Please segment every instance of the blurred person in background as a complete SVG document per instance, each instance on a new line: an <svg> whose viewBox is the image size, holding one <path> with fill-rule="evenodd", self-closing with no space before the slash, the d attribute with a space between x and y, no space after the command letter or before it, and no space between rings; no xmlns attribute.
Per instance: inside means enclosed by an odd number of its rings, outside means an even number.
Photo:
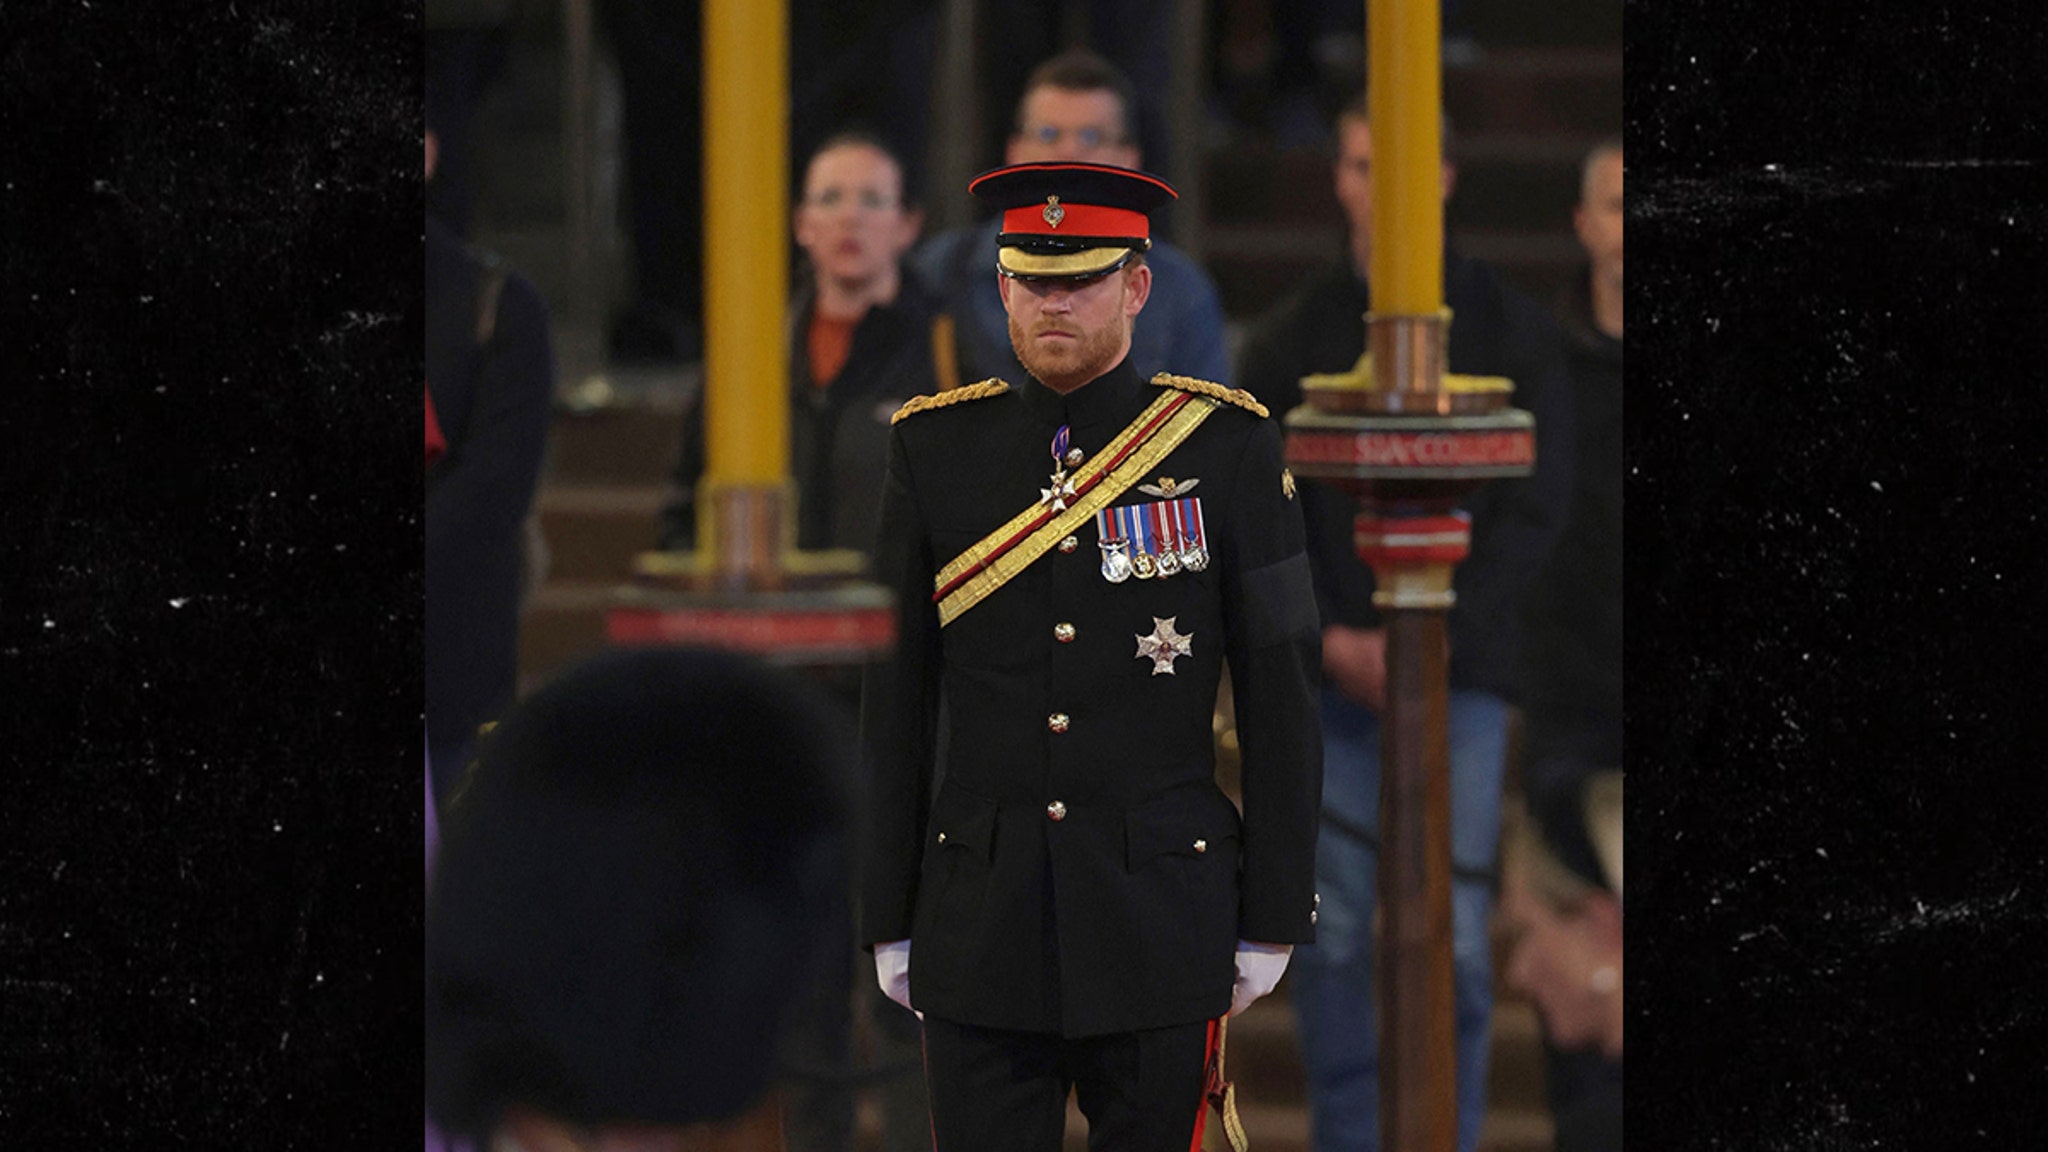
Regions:
<svg viewBox="0 0 2048 1152"><path fill-rule="evenodd" d="M933 323L938 304L902 262L922 225L922 213L907 199L902 166L879 138L860 131L831 137L808 162L793 220L794 236L803 260L794 281L788 321L792 473L797 487L797 540L799 548L872 550L876 526L875 486L884 471L890 418L908 397L937 390ZM688 416L675 478L679 494L664 512L662 547L675 551L695 547L697 487L706 466L702 405Z"/></svg>
<svg viewBox="0 0 2048 1152"><path fill-rule="evenodd" d="M780 1108L772 1090L783 1019L801 989L829 905L846 877L850 734L815 690L790 675L735 655L689 650L612 652L577 666L518 706L487 740L462 798L449 809L429 894L426 942L426 1102L432 1124L477 1152L780 1152Z"/></svg>
<svg viewBox="0 0 2048 1152"><path fill-rule="evenodd" d="M1520 696L1520 646L1526 596L1562 530L1572 477L1571 398L1559 332L1540 306L1510 286L1494 268L1450 249L1443 259L1450 373L1509 376L1515 384L1513 404L1535 415L1540 447L1532 476L1487 484L1463 503L1471 517L1470 554L1456 569L1449 633L1448 736L1460 1152L1473 1152L1485 1114L1493 987L1489 932L1511 706ZM1354 538L1355 500L1332 485L1303 481L1300 493L1323 628L1321 715L1326 756L1317 870L1322 916L1317 942L1296 955L1292 998L1299 1019L1317 1152L1355 1152L1378 1145L1379 1054L1373 981L1380 787L1381 720L1386 708L1386 630L1374 601L1375 575L1357 556ZM1350 371L1365 350L1372 234L1372 132L1362 94L1339 118L1334 188L1348 219L1350 243L1344 258L1313 277L1255 325L1242 354L1241 382L1282 414L1302 402L1301 376ZM1440 188L1447 200L1456 184L1447 130Z"/></svg>
<svg viewBox="0 0 2048 1152"><path fill-rule="evenodd" d="M1530 820L1511 821L1500 913L1514 940L1506 975L1509 984L1534 999L1548 1036L1560 1051L1587 1053L1598 1071L1582 1076L1573 1095L1553 1102L1557 1152L1619 1152L1622 1148L1624 1017L1623 984L1623 777L1616 771L1588 771L1578 774L1579 787L1531 797Z"/></svg>
<svg viewBox="0 0 2048 1152"><path fill-rule="evenodd" d="M877 524L877 487L885 471L891 417L910 396L935 391L934 303L901 261L921 227L922 214L906 197L903 167L878 136L848 131L828 139L808 162L793 220L794 236L804 261L795 278L788 325L791 452L799 548L873 551ZM851 1030L857 960L849 888L832 908L833 924L791 1038L790 1152L849 1152L853 1148L856 1074ZM861 980L859 996L870 1003L875 1064L881 1071L884 1148L894 1152L928 1149L931 1137L914 1019L890 1007L869 981ZM698 484L706 466L702 405L691 409L675 476L679 494L664 512L663 548L686 551L696 546ZM860 701L857 669L821 672L851 726Z"/></svg>
<svg viewBox="0 0 2048 1152"><path fill-rule="evenodd" d="M1562 297L1557 310L1565 332L1573 392L1575 477L1565 533L1532 597L1528 618L1525 786L1541 789L1556 759L1568 777L1571 764L1621 762L1622 688L1623 155L1619 141L1598 146L1584 162L1581 200L1574 213L1575 230L1589 261Z"/></svg>
<svg viewBox="0 0 2048 1152"><path fill-rule="evenodd" d="M976 74L983 128L980 150L982 162L1006 154L1005 124L1014 125L1015 110L1036 84L1032 64L1066 52L1070 10L1079 9L1088 52L1126 78L1124 117L1129 144L1149 159L1150 171L1167 179L1191 180L1195 174L1178 170L1195 159L1170 154L1166 112L1172 75L1172 46L1175 42L1175 5L1166 0L1007 0L1001 3L977 3L974 14L978 45ZM1082 156L1056 156L1043 159L1090 159ZM1155 228L1155 241L1167 228ZM1010 155L1003 163L1022 162Z"/></svg>
<svg viewBox="0 0 2048 1152"><path fill-rule="evenodd" d="M424 87L427 126L439 142L438 177L430 182L426 192L427 211L458 236L469 236L475 192L474 138L470 130L483 100L507 62L512 32L525 0L426 0L424 15Z"/></svg>
<svg viewBox="0 0 2048 1152"><path fill-rule="evenodd" d="M1576 475L1565 534L1537 584L1528 611L1523 789L1539 809L1559 796L1577 796L1593 765L1620 763L1623 737L1623 150L1618 139L1593 148L1584 161L1574 228L1588 261L1560 299L1557 311L1566 333L1573 388ZM1546 1079L1554 1112L1571 1115L1579 1099L1598 1098L1616 1074L1598 1048L1565 1046L1545 1029Z"/></svg>
<svg viewBox="0 0 2048 1152"><path fill-rule="evenodd" d="M1033 70L1015 112L1014 131L1008 140L1005 163L1081 162L1137 169L1144 158L1133 133L1136 96L1130 81L1100 56L1077 48L1050 59ZM997 240L1003 221L993 218L973 227L944 233L922 244L912 259L915 268L941 299L956 352L959 382L970 383L993 377L1020 382L1027 375L1010 342L1008 317L997 289ZM1144 259L1153 272L1150 298L1132 333L1131 365L1142 378L1167 370L1229 385L1232 375L1224 338L1225 320L1215 287L1201 267L1172 245L1156 239Z"/></svg>
<svg viewBox="0 0 2048 1152"><path fill-rule="evenodd" d="M425 691L428 728L442 801L458 784L479 726L497 717L512 701L516 689L519 617L523 595L543 565L537 525L529 521L545 451L555 375L547 309L536 287L493 254L468 244L431 215L425 219L425 337L427 436ZM436 173L438 140L427 134L425 168L430 185Z"/></svg>

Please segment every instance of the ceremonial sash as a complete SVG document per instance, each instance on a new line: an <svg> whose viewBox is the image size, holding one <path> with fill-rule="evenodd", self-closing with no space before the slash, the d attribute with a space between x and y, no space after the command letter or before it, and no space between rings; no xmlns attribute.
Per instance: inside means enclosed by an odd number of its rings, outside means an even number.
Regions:
<svg viewBox="0 0 2048 1152"><path fill-rule="evenodd" d="M1180 444L1219 406L1217 400L1176 389L1163 394L1073 476L1074 496L1064 511L1056 511L1047 503L1032 506L952 560L935 576L935 596L942 628L997 590L1139 481Z"/></svg>

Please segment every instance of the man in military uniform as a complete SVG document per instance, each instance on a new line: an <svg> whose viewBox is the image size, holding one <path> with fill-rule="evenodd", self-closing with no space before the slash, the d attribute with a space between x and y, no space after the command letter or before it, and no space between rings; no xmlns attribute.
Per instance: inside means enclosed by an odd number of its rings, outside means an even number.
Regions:
<svg viewBox="0 0 2048 1152"><path fill-rule="evenodd" d="M1091 163L1019 164L979 176L970 189L1005 211L997 268L1015 350L1035 380L984 382L912 401L895 417L881 516L877 574L898 596L900 648L867 678L862 743L873 811L862 925L885 992L921 1014L938 1152L1049 1151L1061 1146L1066 1096L1075 1089L1095 1148L1185 1150L1198 1135L1204 1072L1221 1021L1276 985L1293 945L1314 938L1313 864L1322 756L1315 704L1320 638L1301 521L1275 423L1249 394L1178 376L1142 380L1128 364L1131 326L1149 296L1149 213L1175 196L1164 180ZM1242 816L1214 781L1212 718L1224 661L1230 663L1243 758Z"/></svg>

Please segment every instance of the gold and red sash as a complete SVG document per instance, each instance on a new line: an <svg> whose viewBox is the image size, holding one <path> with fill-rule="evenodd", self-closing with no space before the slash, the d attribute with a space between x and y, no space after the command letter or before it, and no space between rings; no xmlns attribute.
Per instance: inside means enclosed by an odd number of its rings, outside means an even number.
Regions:
<svg viewBox="0 0 2048 1152"><path fill-rule="evenodd" d="M1185 439L1220 405L1215 398L1177 389L1165 392L1072 477L1075 495L1061 512L1044 503L1035 504L946 564L934 579L940 623L944 627L1000 588L1144 477Z"/></svg>

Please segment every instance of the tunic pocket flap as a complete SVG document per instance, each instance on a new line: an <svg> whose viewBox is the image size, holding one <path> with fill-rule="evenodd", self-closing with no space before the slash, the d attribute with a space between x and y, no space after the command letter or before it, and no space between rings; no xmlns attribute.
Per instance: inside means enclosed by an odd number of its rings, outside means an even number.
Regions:
<svg viewBox="0 0 2048 1152"><path fill-rule="evenodd" d="M995 801L951 786L942 789L934 805L928 825L929 845L941 849L970 851L986 859L990 853L998 808Z"/></svg>
<svg viewBox="0 0 2048 1152"><path fill-rule="evenodd" d="M1177 854L1199 859L1217 852L1223 843L1238 839L1239 818L1233 804L1212 786L1205 783L1200 787L1171 792L1132 809L1126 813L1127 868L1134 869L1163 854Z"/></svg>

